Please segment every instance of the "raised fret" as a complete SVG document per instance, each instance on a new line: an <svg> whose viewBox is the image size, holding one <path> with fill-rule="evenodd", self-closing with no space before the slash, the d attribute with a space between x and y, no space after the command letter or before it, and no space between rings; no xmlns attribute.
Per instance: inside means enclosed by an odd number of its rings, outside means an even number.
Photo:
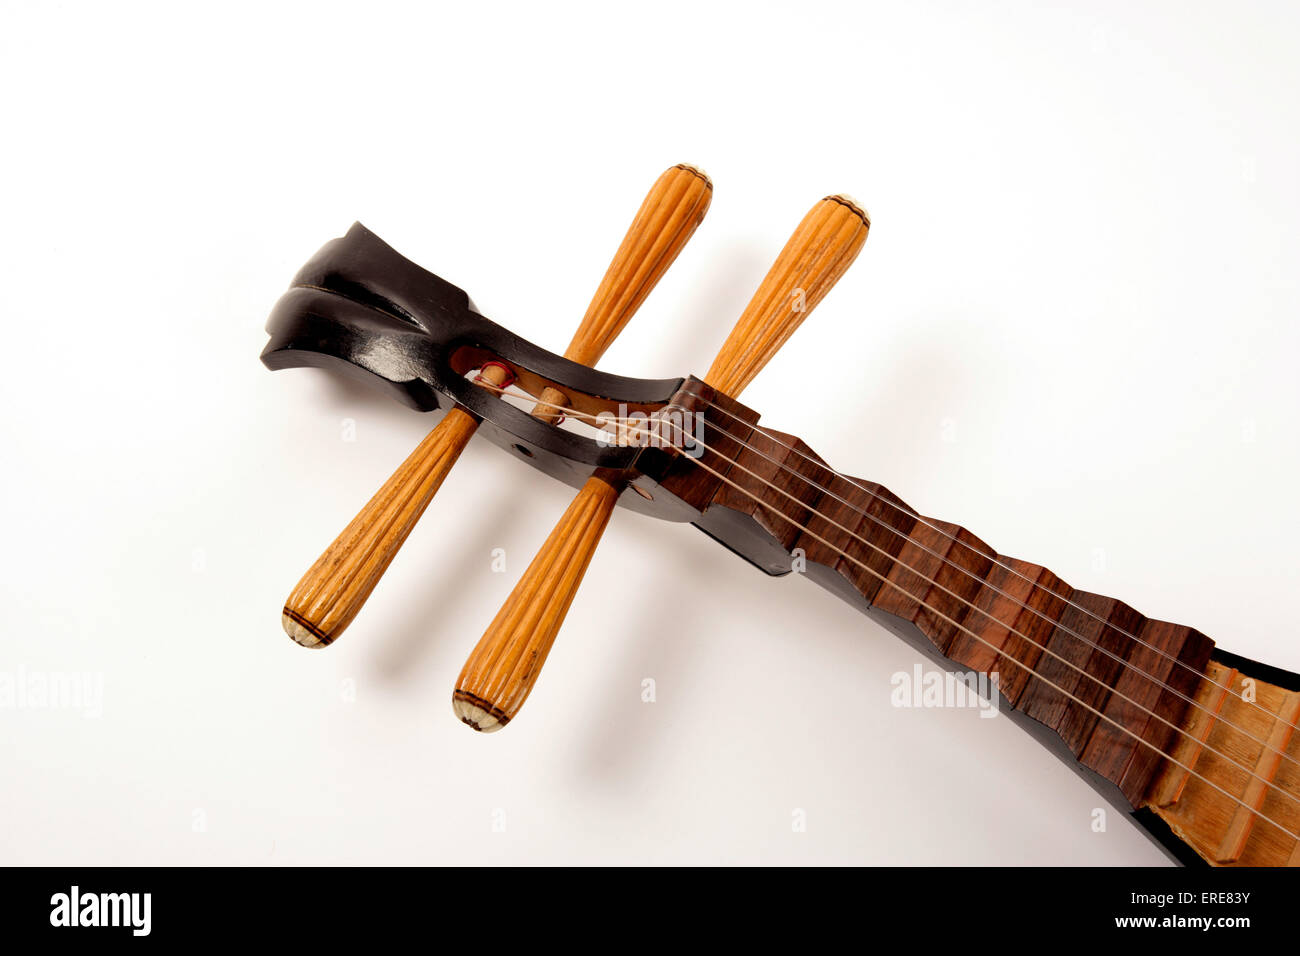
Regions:
<svg viewBox="0 0 1300 956"><path fill-rule="evenodd" d="M1254 769L1254 775L1248 782L1217 851L1218 861L1234 861L1240 858L1249 835L1258 817L1254 811L1261 810L1292 734L1294 722L1300 714L1300 694L1290 693L1285 697Z"/></svg>
<svg viewBox="0 0 1300 956"><path fill-rule="evenodd" d="M1229 694L1229 688L1239 675L1235 668L1221 668L1221 675L1225 673L1227 678L1205 679L1206 699L1196 701L1197 706L1190 708L1185 733L1171 750L1175 761L1153 790L1150 801L1155 806L1163 807L1174 803L1179 797L1196 766L1210 732ZM1210 673L1214 673L1220 666L1211 662Z"/></svg>
<svg viewBox="0 0 1300 956"><path fill-rule="evenodd" d="M920 516L883 486L837 475L795 437L756 428L740 441L726 487L717 488L712 505L748 514L785 552L801 551L808 563L836 573L831 578L851 583L865 605L907 620L956 666L998 675L1000 692L1012 706L1056 731L1084 764L1118 786L1133 807L1139 806L1166 761L1160 756L1176 743L1192 692L1212 650L1212 642L1188 628L1148 620L1122 601L1072 588L1045 568L999 554L963 527Z"/></svg>
<svg viewBox="0 0 1300 956"><path fill-rule="evenodd" d="M1106 627L1110 615L1119 601L1089 592L1074 590L1060 616L1059 623L1050 636L1036 668L1037 679L1031 682L1018 706L1026 714L1058 732L1080 691L1080 685L1092 686L1093 682L1083 675L1093 648Z"/></svg>
<svg viewBox="0 0 1300 956"><path fill-rule="evenodd" d="M1123 694L1123 683L1137 684L1149 690L1150 703L1154 704L1159 695L1158 683L1160 676L1145 678L1138 676L1144 672L1129 665L1135 654L1140 661L1143 648L1136 636L1141 634L1147 619L1122 601L1112 601L1106 620L1098 629L1083 669L1088 676L1079 680L1076 693L1080 703L1071 702L1059 728L1059 733L1073 752L1081 756L1095 732L1111 738L1123 732L1100 718L1102 714L1114 718L1118 712L1120 726L1141 728L1141 722L1128 719L1122 709L1112 704L1112 690L1119 686ZM1122 759L1126 761L1133 749L1129 748Z"/></svg>
<svg viewBox="0 0 1300 956"><path fill-rule="evenodd" d="M1187 724L1192 739L1172 748L1174 762L1167 761L1148 798L1148 805L1173 831L1207 861L1216 865L1264 866L1300 864L1300 802L1300 735L1293 730L1300 715L1300 693L1250 677L1228 664L1211 661L1194 694L1202 712Z"/></svg>
<svg viewBox="0 0 1300 956"><path fill-rule="evenodd" d="M1117 689L1133 700L1141 701L1151 712L1137 716L1145 722L1139 735L1152 746L1137 746L1119 781L1121 790L1134 804L1143 798L1166 762L1159 754L1170 752L1181 740L1188 738L1186 724L1199 707L1192 702L1207 660L1213 649L1213 642L1198 630L1157 621L1146 621L1142 636L1151 647L1140 647L1134 658L1135 668L1125 675ZM1133 680L1135 670L1143 674L1158 675L1165 686L1160 688L1154 704L1148 703L1152 690L1157 686L1149 677L1139 684Z"/></svg>
<svg viewBox="0 0 1300 956"><path fill-rule="evenodd" d="M736 446L726 474L738 487L716 487L706 509L735 510L752 519L778 550L763 565L780 570L782 550L802 554L810 577L867 608L901 617L916 635L947 656L955 668L997 674L1000 693L1012 708L1054 730L1083 767L1113 784L1130 808L1151 807L1211 862L1300 862L1295 834L1300 827L1300 764L1295 757L1298 735L1285 736L1286 757L1264 758L1283 747L1251 739L1278 732L1271 715L1278 713L1280 689L1264 690L1253 711L1206 674L1215 672L1213 641L1192 628L1148 619L1123 601L1074 588L1043 567L1000 554L962 527L920 515L881 485L838 475L795 437L753 428Z"/></svg>

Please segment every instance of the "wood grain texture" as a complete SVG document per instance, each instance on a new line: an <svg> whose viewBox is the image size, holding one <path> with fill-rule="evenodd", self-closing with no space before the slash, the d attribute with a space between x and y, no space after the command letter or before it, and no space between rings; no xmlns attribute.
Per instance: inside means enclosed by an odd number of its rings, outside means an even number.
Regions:
<svg viewBox="0 0 1300 956"><path fill-rule="evenodd" d="M532 690L536 678L547 657L616 504L620 489L593 475L580 490L469 657L459 677L453 697L453 707L458 717L476 731L495 732L515 717Z"/></svg>
<svg viewBox="0 0 1300 956"><path fill-rule="evenodd" d="M1058 739L1050 747L1090 771L1102 792L1136 810L1152 810L1207 861L1220 865L1300 865L1300 684L1277 687L1218 663L1213 641L1193 628L1149 618L1121 601L1073 587L1044 567L1000 553L961 526L923 516L881 484L836 473L798 437L758 426L758 415L697 382L687 381L672 403L704 414L705 452L698 458L681 457L654 475L660 487L702 512L696 524L771 574L799 571L958 670L995 675L1003 706L1050 729ZM1294 678L1276 671L1272 681Z"/></svg>
<svg viewBox="0 0 1300 956"><path fill-rule="evenodd" d="M758 415L697 381L686 381L672 403L704 414L705 452L697 459L683 455L654 473L661 492L674 494L701 513L695 524L770 573L800 572L957 670L996 675L1003 709L1047 727L1056 738L1035 731L1053 750L1085 768L1106 797L1135 810L1150 810L1205 859L1216 865L1300 865L1300 678L1272 671L1285 688L1242 674L1215 658L1232 659L1194 628L1148 618L1122 601L1075 588L1042 566L1002 554L959 525L923 516L882 485L836 473L799 438L758 426Z"/></svg>
<svg viewBox="0 0 1300 956"><path fill-rule="evenodd" d="M623 486L594 475L578 494L470 656L453 693L453 708L462 721L477 731L495 731L514 718L536 681ZM749 383L839 279L861 250L869 227L865 213L847 198L835 196L821 200L801 221L719 351L706 383L717 390L735 396ZM548 582L554 582L559 591L551 593Z"/></svg>
<svg viewBox="0 0 1300 956"><path fill-rule="evenodd" d="M595 366L685 246L707 213L713 194L712 182L700 169L687 164L680 164L666 170L651 187L605 273L564 355L567 359L589 366Z"/></svg>
<svg viewBox="0 0 1300 956"><path fill-rule="evenodd" d="M286 633L303 647L319 648L331 645L355 618L478 427L477 419L457 406L450 411L392 475L305 574L286 601L281 620ZM486 371L485 378L501 370L493 368Z"/></svg>
<svg viewBox="0 0 1300 956"><path fill-rule="evenodd" d="M1001 554L960 526L924 517L883 486L835 473L797 437L757 427L755 420L714 415L712 425L731 442L722 452L717 438L700 461L720 475L705 510L719 508L749 517L779 554L802 555L808 576L863 607L908 621L957 669L996 674L1005 704L1053 730L1079 763L1113 784L1132 808L1150 808L1207 861L1216 865L1300 865L1300 733L1300 693L1255 680L1211 659L1214 643L1195 629L1148 618L1119 600L1074 588L1043 567Z"/></svg>
<svg viewBox="0 0 1300 956"><path fill-rule="evenodd" d="M749 517L782 553L803 555L809 576L866 607L908 621L957 669L997 674L1005 703L1053 730L1081 764L1113 783L1134 808L1141 806L1168 761L1161 758L1178 740L1193 696L1209 661L1214 643L1192 628L1151 620L1117 600L1074 588L1043 567L1002 554L960 526L921 515L883 486L835 473L797 437L735 421L728 429L736 450L699 460L723 475L707 508L723 508Z"/></svg>
<svg viewBox="0 0 1300 956"><path fill-rule="evenodd" d="M712 182L699 168L683 163L666 170L653 185L636 213L632 224L611 261L563 357L587 366L595 366L688 242L707 213L713 194ZM564 392L548 386L532 414L544 421L554 422L563 417L562 409L569 404Z"/></svg>
<svg viewBox="0 0 1300 956"><path fill-rule="evenodd" d="M867 215L851 198L833 195L820 201L804 217L772 266L715 358L703 380L723 394L736 398L770 360L850 266L864 245L870 225Z"/></svg>
<svg viewBox="0 0 1300 956"><path fill-rule="evenodd" d="M308 571L286 601L282 616L283 629L298 643L311 648L325 647L337 639L358 614L477 428L477 421L465 410L454 407L390 478ZM603 277L564 356L589 365L603 355L692 236L708 210L712 194L712 182L696 167L680 163L661 174L648 192ZM480 376L489 386L502 387L510 373L502 365L489 365ZM562 408L569 401L563 393L548 387L540 398ZM550 405L538 405L535 411L543 420L556 421L563 413Z"/></svg>
<svg viewBox="0 0 1300 956"><path fill-rule="evenodd" d="M1173 746L1173 762L1166 762L1146 804L1207 862L1217 866L1300 866L1300 778L1300 736L1293 728L1300 713L1300 694L1251 677L1216 661L1211 661L1194 695L1201 708L1187 724L1191 734Z"/></svg>

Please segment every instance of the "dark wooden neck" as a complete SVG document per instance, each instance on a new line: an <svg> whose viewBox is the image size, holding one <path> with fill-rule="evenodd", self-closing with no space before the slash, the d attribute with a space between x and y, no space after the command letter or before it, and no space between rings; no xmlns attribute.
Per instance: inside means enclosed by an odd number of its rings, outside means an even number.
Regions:
<svg viewBox="0 0 1300 956"><path fill-rule="evenodd" d="M700 463L709 467L708 499L697 525L772 575L798 569L953 669L996 674L1005 710L1079 770L1118 807L1139 812L1148 830L1214 864L1267 865L1300 864L1300 799L1300 761L1300 736L1289 733L1300 711L1299 683L1244 683L1248 675L1218 660L1213 641L1190 627L1150 619L1116 599L1076 589L1045 568L998 552L959 525L923 517L882 485L838 475L796 437L758 428L755 421L708 413L713 430Z"/></svg>

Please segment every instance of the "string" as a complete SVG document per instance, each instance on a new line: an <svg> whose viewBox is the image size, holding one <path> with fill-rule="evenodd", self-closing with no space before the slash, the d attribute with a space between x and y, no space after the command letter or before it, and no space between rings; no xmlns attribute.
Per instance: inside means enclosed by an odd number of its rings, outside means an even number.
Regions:
<svg viewBox="0 0 1300 956"><path fill-rule="evenodd" d="M739 491L796 528L809 535L880 580L884 584L895 588L922 607L991 649L1001 656L1009 658L1026 670L1029 675L1038 679L1059 693L1077 703L1165 759L1169 760L1189 774L1196 777L1254 815L1266 821L1288 836L1300 842L1300 834L1295 833L1208 779L1157 746L1080 699L1035 670L1032 666L993 644L925 602L923 598L916 595L877 572L842 549L837 547L805 526L800 524L764 502L757 496L728 479L720 472L696 458L695 462L720 480ZM1197 741L1192 735L1166 720L1159 715L1126 697L1086 671L1079 670L1083 675L1088 677L1102 687L1133 703L1139 710L1155 718L1198 745L1222 757L1245 771L1249 777L1260 781L1300 805L1300 798L1279 787L1201 741ZM962 603L984 614L1011 633L1057 657L1070 666L1071 664L1012 628L962 598L957 597ZM928 584L943 587L910 567L902 565ZM746 470L737 462L728 458L714 450L714 454L731 464ZM776 486L759 478L761 482L776 490Z"/></svg>
<svg viewBox="0 0 1300 956"><path fill-rule="evenodd" d="M1029 676L1037 678L1055 691L1072 700L1146 747L1221 793L1256 817L1264 820L1285 834L1300 842L1300 837L1259 810L1251 806L1134 732L1080 699L1038 672L1026 662L1018 659L1003 648L997 647L977 634L925 602L923 597L919 597L876 571L846 552L764 502L755 495L726 478L723 474L696 459L696 463L724 482L795 527L808 534L851 562L858 565L885 584L900 591L919 605L998 654L1013 661L1025 669ZM1188 733L1151 710L1111 688L1098 678L1044 647L970 602L955 594L901 561L895 562L929 585L938 587L947 592L962 604L983 614L998 625L1051 655L1108 691L1130 702L1141 712L1155 718L1198 745L1222 757L1230 763L1246 771L1248 777L1258 780L1291 800L1300 802L1300 799L1205 743L1197 740ZM585 419L602 427L614 421L633 423L632 430L651 435L645 419L605 417L601 418L550 402L537 402L538 406L543 405L573 413L576 418ZM715 450L712 452L726 462L752 475L765 485L786 495L802 505L808 506L738 463ZM836 526L869 547L887 554L881 549L811 508L812 512ZM510 393L507 389L481 383L493 391L529 400L534 399L526 393ZM708 448L703 442L693 439L697 445ZM680 426L667 422L673 427L684 433Z"/></svg>
<svg viewBox="0 0 1300 956"><path fill-rule="evenodd" d="M760 449L729 432L728 436L739 444L778 466L780 470L799 478L808 485L834 497L856 514L869 520L905 541L909 542L946 565L955 569L970 579L988 588L995 594L1026 610L1087 646L1104 654L1128 669L1134 671L1151 684L1169 692L1195 708L1209 714L1266 750L1298 766L1300 761L1224 717L1220 717L1212 711L1153 673L1147 671L1079 633L1059 623L1038 609L1002 590L993 586L973 572L932 549L896 527L859 508L833 491L765 453ZM974 554L986 559L990 557L926 520L921 515L913 515L900 506L856 483L853 479L827 468L832 475L844 479L865 492L874 500L888 504L900 513L908 514L953 542L961 544ZM1053 596L1059 598L1068 605L1084 612L1103 625L1178 664L1195 676L1196 671L1177 657L1147 643L1053 591ZM1237 694L1240 699L1293 730L1298 728L1279 714L1275 714L1253 701L1249 701ZM825 468L824 464L783 443L777 437L763 431L774 442ZM1015 574L1037 588L1035 582L998 561L995 556L991 559L1000 567ZM847 533L855 534L849 529L812 509L816 514ZM809 507L807 503L779 488L775 489L803 507ZM1212 680L1208 675L1200 675L1210 684L1226 691L1231 688ZM959 600L964 599L936 583L936 585ZM710 407L731 415L724 409L712 404ZM883 549L875 548L883 553Z"/></svg>
<svg viewBox="0 0 1300 956"><path fill-rule="evenodd" d="M762 457L777 465L779 469L799 478L809 485L831 495L851 509L854 513L867 518L891 533L912 544L939 560L945 565L954 568L972 580L988 588L995 594L1034 614L1084 645L1100 652L1114 660L1127 669L1139 675L1150 684L1170 693L1184 701L1192 707L1205 713L1270 752L1298 766L1300 762L1284 751L1272 746L1265 740L1257 737L1244 728L1226 718L1220 716L1156 675L1149 672L1071 629L1062 625L1034 607L995 587L969 570L926 546L894 526L856 507L850 502L837 495L831 490L766 454L760 449L729 432L728 436L744 447L754 451ZM1202 677L1214 686L1227 690L1226 686L1214 681L1206 675L1197 675L1196 671L1183 662L1159 649L1152 646L1106 621L1059 594L1053 594L1068 605L1086 613L1104 625L1146 647L1179 664L1194 675ZM1117 690L1111 688L1092 674L1049 650L1051 656L1058 658L1075 670L1136 706L1141 707L1138 703ZM925 581L939 588L963 604L968 604L992 620L996 619L949 589L925 577L909 565L897 562L905 569L920 577ZM846 533L893 560L892 555L858 535L849 529L822 514L813 507L812 512ZM900 506L858 484L848 477L827 469L833 474L848 481L868 494L874 499L888 504L899 512L906 513ZM917 514L913 516L954 542L962 544L972 552L984 558L989 557L927 521ZM1278 722L1295 729L1294 725L1277 714L1272 713L1253 701L1245 701L1242 697L1244 703L1249 703ZM615 419L608 416L602 419L576 412L574 417L587 418L598 424L616 421L638 421L638 419ZM806 459L825 468L824 464L801 453L765 431L764 432L773 442L799 454ZM780 488L765 482L787 498L804 507L809 507L807 503ZM733 419L740 419L715 404L710 403L710 407L723 412ZM1030 584L1034 583L1000 562L996 562L999 566L1015 573ZM738 467L762 481L760 476L736 462ZM1152 712L1151 714L1166 724L1170 723ZM539 402L538 405L555 405L549 402ZM516 397L531 398L525 393ZM1230 761L1244 769L1245 765ZM678 406L667 406L684 411ZM1026 636L1013 631L1027 640ZM1000 626L1004 622L998 621ZM718 454L715 448L714 454Z"/></svg>
<svg viewBox="0 0 1300 956"><path fill-rule="evenodd" d="M1196 739L1165 718L1119 691L1118 688L1112 688L1099 678L1046 647L1030 640L1028 636L1007 625L989 612L968 601L936 581L928 578L917 569L892 556L887 552L812 508L811 511L819 517L838 528L869 547L890 558L900 567L917 577L926 584L938 588L948 594L962 604L980 613L990 620L1029 643L1039 647L1045 652L1092 681L1105 690L1120 698L1179 733L1191 739ZM1237 761L1206 743L1198 742L1200 746L1244 770L1250 776L1299 803L1300 798L1294 795L1270 781L1254 773L1253 769ZM747 473L769 488L782 494L804 507L807 507L806 503L766 480L737 461L722 455L714 449L713 453L735 467ZM938 611L910 592L900 588L908 597L915 600L923 607L937 614ZM791 524L810 534L829 546L831 545L804 526L787 518ZM751 494L750 497L764 505L769 510L784 517L784 515ZM1006 656L1010 655L986 641L981 641ZM680 426L670 423L673 427L680 428ZM1073 636L1082 640L1078 635ZM1158 683L1152 679L1151 683ZM951 619L944 617L952 623ZM1016 661L1027 667L1022 662Z"/></svg>
<svg viewBox="0 0 1300 956"><path fill-rule="evenodd" d="M758 425L745 422L725 408L710 402L708 406L760 432L776 444L815 464L867 494L871 499L887 505L899 513L905 514L951 541L984 558L989 557L918 514L912 514L894 502L872 491L853 478L828 468L825 463L800 451ZM1194 675L1236 697L1245 703L1276 719L1292 730L1300 730L1300 725L1292 723L1269 711L1257 702L1246 698L1226 684L1221 684L1204 674L1200 674L1185 662L1102 618L1092 611L1061 595L1057 595L1069 606L1165 658ZM742 441L729 432L728 436L773 462L784 470L799 477L812 486L831 495L857 513L872 520L894 532L905 537L934 556L966 573L970 572L905 535L898 529L857 508L850 502L838 496L831 490L814 482L802 474L765 454L757 448ZM999 555L993 555L991 559L997 566L1033 585L1036 583L1015 569L998 560ZM1042 613L997 589L993 589L1002 596L1006 597L1041 617ZM1166 684L1166 688L1191 703L1196 704L1176 689ZM1254 737L1241 728L1237 728L1241 733L1266 746L1265 742ZM1094 644L1090 645L1111 657L1116 657L1111 652ZM1273 748L1268 748L1294 762L1298 761ZM1080 635L1073 634L1086 643L1091 643ZM1154 675L1148 675L1155 681ZM1123 659L1115 658L1123 663ZM1231 726L1236 726L1225 720Z"/></svg>

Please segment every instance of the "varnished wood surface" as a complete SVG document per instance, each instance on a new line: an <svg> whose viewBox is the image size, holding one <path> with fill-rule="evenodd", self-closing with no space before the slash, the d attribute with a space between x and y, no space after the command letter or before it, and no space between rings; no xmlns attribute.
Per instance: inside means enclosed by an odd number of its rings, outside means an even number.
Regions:
<svg viewBox="0 0 1300 956"><path fill-rule="evenodd" d="M854 262L867 238L870 223L866 213L857 203L845 196L829 196L814 206L802 220L741 315L703 379L721 393L737 398Z"/></svg>
<svg viewBox="0 0 1300 956"><path fill-rule="evenodd" d="M466 661L453 693L453 708L458 717L473 729L487 732L499 730L516 715L534 686L536 678L547 657L616 504L620 489L593 475L579 491Z"/></svg>
<svg viewBox="0 0 1300 956"><path fill-rule="evenodd" d="M392 475L306 573L285 602L281 621L287 634L303 647L315 648L327 647L346 629L364 605L477 428L477 419L455 406ZM499 385L504 370L490 367L483 376Z"/></svg>
<svg viewBox="0 0 1300 956"><path fill-rule="evenodd" d="M961 526L920 516L884 486L835 474L795 436L755 429L734 435L742 444L726 474L733 485L720 486L713 504L751 515L788 553L800 549L810 564L820 565L846 578L869 605L913 623L959 668L999 674L1001 691L1011 705L1056 731L1084 764L1116 784L1135 807L1140 803L1160 762L1156 749L1168 746L1178 724L1186 703L1164 685L1190 695L1208 658L1213 643L1193 629L1150 620L1118 600L1073 588L1045 568L998 553Z"/></svg>
<svg viewBox="0 0 1300 956"><path fill-rule="evenodd" d="M575 498L467 660L453 694L453 707L463 722L478 731L495 731L514 718L532 690L623 487L603 476L593 476ZM869 228L867 217L855 203L835 195L819 201L800 222L722 346L709 374L719 380L709 385L737 396L831 289L860 252Z"/></svg>
<svg viewBox="0 0 1300 956"><path fill-rule="evenodd" d="M282 615L283 628L297 643L310 648L325 647L338 638L361 610L477 428L477 420L458 406L446 415L305 574L287 600ZM592 365L610 346L697 229L709 207L713 184L698 168L680 163L661 174L648 192L603 277L564 355L572 360ZM509 383L510 371L496 363L485 367L480 379L493 388ZM541 395L542 400L563 407L568 396L549 387ZM556 421L561 413L549 405L538 405L535 412L544 420Z"/></svg>
<svg viewBox="0 0 1300 956"><path fill-rule="evenodd" d="M1119 600L1074 588L1041 566L1003 555L959 525L923 517L884 486L835 473L797 437L757 427L752 416L739 409L736 416L712 411L709 446L700 461L705 475L672 476L664 485L704 506L747 517L775 556L800 556L808 573L837 592L856 594L862 605L911 622L956 669L997 674L1005 703L1054 731L1082 765L1115 785L1132 808L1153 806L1203 857L1216 863L1294 864L1300 823L1300 745L1292 731L1300 710L1300 695L1258 682L1258 707L1241 699L1240 676L1210 662L1214 642L1190 627L1150 619ZM1180 761L1196 772L1176 771Z"/></svg>
<svg viewBox="0 0 1300 956"><path fill-rule="evenodd" d="M641 204L628 231L610 263L563 357L587 366L596 365L686 245L708 211L713 195L713 183L703 171L689 164L678 164L662 173ZM555 422L563 417L562 409L569 405L569 397L556 388L546 387L533 414L541 420Z"/></svg>
<svg viewBox="0 0 1300 956"><path fill-rule="evenodd" d="M713 187L710 178L694 165L680 164L666 170L650 189L606 271L564 355L567 359L589 366L595 366L677 257L706 215L712 199Z"/></svg>
<svg viewBox="0 0 1300 956"><path fill-rule="evenodd" d="M1150 807L1206 860L1217 865L1297 865L1300 853L1300 742L1293 730L1300 713L1300 694L1256 680L1211 660L1213 641L1190 627L1150 619L1119 600L1074 588L1041 566L1001 554L960 526L922 516L882 485L836 474L797 437L757 427L752 416L711 414L715 430L701 461L716 478L677 481L673 490L709 498L704 507L748 516L777 555L802 555L809 574L839 593L856 594L863 605L912 623L956 669L996 674L1006 704L1052 729L1082 765L1115 785L1132 808Z"/></svg>

